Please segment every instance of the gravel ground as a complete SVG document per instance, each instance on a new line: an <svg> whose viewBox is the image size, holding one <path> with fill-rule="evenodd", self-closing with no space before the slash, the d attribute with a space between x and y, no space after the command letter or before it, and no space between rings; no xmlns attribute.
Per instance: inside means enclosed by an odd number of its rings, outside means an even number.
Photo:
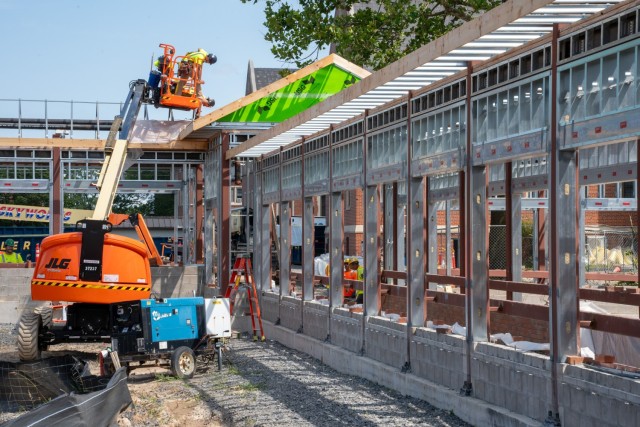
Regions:
<svg viewBox="0 0 640 427"><path fill-rule="evenodd" d="M240 338L231 340L225 353L223 371L218 373L217 367L199 369L193 379L186 381L174 379L168 371L160 368L133 370L128 382L134 404L121 414L118 420L120 426L303 426L464 426L468 425L450 413L435 408L423 401L405 396L363 379L339 373L306 354L289 349L273 341L259 343ZM0 360L14 361L18 358L15 349L16 334L13 325L0 325ZM92 369L97 366L94 356L104 344L86 344L82 346L62 345L53 347L57 352L70 351L91 359ZM16 417L17 413L0 414L0 422Z"/></svg>

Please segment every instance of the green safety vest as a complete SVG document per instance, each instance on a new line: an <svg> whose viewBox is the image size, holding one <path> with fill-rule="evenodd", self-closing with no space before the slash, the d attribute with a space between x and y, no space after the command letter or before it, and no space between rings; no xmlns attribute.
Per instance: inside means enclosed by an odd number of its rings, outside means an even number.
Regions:
<svg viewBox="0 0 640 427"><path fill-rule="evenodd" d="M11 254L3 253L0 254L0 262L5 263L21 263L25 262L22 259L21 255L15 252Z"/></svg>
<svg viewBox="0 0 640 427"><path fill-rule="evenodd" d="M191 62L201 65L203 64L208 54L205 50L200 50L196 52L190 52L185 55L185 59L186 59Z"/></svg>

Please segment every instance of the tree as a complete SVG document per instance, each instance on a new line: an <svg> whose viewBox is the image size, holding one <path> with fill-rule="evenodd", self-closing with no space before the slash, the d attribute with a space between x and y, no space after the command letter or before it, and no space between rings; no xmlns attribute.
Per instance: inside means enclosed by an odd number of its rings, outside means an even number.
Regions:
<svg viewBox="0 0 640 427"><path fill-rule="evenodd" d="M265 0L265 25L267 29L265 39L273 44L271 51L277 58L300 67L307 65L316 59L320 51L328 46L335 45L337 54L354 63L363 67L377 70L397 60L478 15L500 4L502 0L435 0L431 1L379 0L374 2L349 0ZM261 0L240 0L244 3L258 4Z"/></svg>

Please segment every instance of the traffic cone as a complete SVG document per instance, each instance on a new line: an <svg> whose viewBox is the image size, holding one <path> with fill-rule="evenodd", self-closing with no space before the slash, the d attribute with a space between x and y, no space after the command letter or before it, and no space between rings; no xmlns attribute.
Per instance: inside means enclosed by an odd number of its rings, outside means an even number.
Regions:
<svg viewBox="0 0 640 427"><path fill-rule="evenodd" d="M40 245L41 244L37 243L35 249L35 259L36 263L37 263L40 253Z"/></svg>

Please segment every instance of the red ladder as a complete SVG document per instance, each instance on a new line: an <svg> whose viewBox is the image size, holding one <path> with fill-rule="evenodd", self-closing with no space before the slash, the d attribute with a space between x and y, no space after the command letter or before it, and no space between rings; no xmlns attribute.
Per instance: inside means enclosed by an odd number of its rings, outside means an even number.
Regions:
<svg viewBox="0 0 640 427"><path fill-rule="evenodd" d="M265 341L264 331L262 323L260 308L258 300L258 295L253 278L251 264L251 260L247 255L237 257L233 267L229 283L225 293L225 298L229 298L230 304L230 313L233 315L235 296L240 286L247 286L247 290L249 307L253 332L253 338L256 342L259 336L261 341ZM259 326L260 336L256 327L255 317L257 317Z"/></svg>

